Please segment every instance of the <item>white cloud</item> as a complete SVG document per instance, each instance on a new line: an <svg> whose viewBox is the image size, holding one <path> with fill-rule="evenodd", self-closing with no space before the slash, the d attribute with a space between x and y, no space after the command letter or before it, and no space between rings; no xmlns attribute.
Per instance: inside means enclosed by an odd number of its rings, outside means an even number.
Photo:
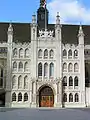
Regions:
<svg viewBox="0 0 90 120"><path fill-rule="evenodd" d="M57 12L60 12L61 22L61 23L65 23L70 24L68 23L73 24L80 24L80 22L83 24L90 24L90 9L86 8L80 1L76 0L53 0L49 3L48 4L49 14L50 18L50 22L55 23L55 18L57 17L55 17Z"/></svg>

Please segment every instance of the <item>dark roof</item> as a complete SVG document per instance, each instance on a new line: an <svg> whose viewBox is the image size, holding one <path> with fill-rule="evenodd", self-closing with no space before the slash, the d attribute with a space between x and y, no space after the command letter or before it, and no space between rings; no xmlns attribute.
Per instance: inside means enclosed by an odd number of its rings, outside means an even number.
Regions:
<svg viewBox="0 0 90 120"><path fill-rule="evenodd" d="M31 34L30 23L12 23L14 31L14 42L29 42L31 38ZM77 34L78 36L79 25L64 25L63 23L62 28L62 41L65 45L65 43L76 44L78 43L78 39ZM9 24L10 23L0 23L0 41L2 42L7 41L7 32ZM90 26L88 25L83 25L83 29L85 36L85 44L90 44L90 32L89 34L90 30ZM49 30L54 30L55 26L54 24L49 24L48 27Z"/></svg>

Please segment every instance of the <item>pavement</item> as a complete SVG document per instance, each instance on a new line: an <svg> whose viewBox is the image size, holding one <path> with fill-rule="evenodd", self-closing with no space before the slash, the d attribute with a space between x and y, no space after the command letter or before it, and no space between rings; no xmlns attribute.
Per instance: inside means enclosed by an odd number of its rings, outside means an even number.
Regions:
<svg viewBox="0 0 90 120"><path fill-rule="evenodd" d="M0 108L0 120L90 120L90 108L84 108L68 109L64 108L60 109L48 108L24 108L22 109L18 108L20 109L10 108Z"/></svg>

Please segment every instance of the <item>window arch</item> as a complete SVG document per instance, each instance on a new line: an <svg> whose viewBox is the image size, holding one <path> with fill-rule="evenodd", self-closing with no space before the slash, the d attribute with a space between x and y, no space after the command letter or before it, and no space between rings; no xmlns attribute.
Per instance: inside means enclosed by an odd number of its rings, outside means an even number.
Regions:
<svg viewBox="0 0 90 120"><path fill-rule="evenodd" d="M21 62L19 62L19 71L23 71L23 63Z"/></svg>
<svg viewBox="0 0 90 120"><path fill-rule="evenodd" d="M78 72L79 71L79 67L78 63L75 63L74 66L74 72Z"/></svg>
<svg viewBox="0 0 90 120"><path fill-rule="evenodd" d="M24 95L24 102L27 101L28 101L28 94L26 92Z"/></svg>
<svg viewBox="0 0 90 120"><path fill-rule="evenodd" d="M42 63L39 63L38 66L38 77L42 76Z"/></svg>
<svg viewBox="0 0 90 120"><path fill-rule="evenodd" d="M73 64L71 63L69 63L68 68L68 72L72 72L73 70Z"/></svg>
<svg viewBox="0 0 90 120"><path fill-rule="evenodd" d="M75 95L75 102L79 102L79 96L77 92Z"/></svg>
<svg viewBox="0 0 90 120"><path fill-rule="evenodd" d="M18 95L18 102L21 101L22 101L22 94L20 92Z"/></svg>
<svg viewBox="0 0 90 120"><path fill-rule="evenodd" d="M77 86L78 86L78 79L77 75L74 79L74 85Z"/></svg>
<svg viewBox="0 0 90 120"><path fill-rule="evenodd" d="M25 50L25 57L28 58L29 56L29 49L27 47Z"/></svg>
<svg viewBox="0 0 90 120"><path fill-rule="evenodd" d="M18 78L18 89L22 88L22 77L21 74Z"/></svg>
<svg viewBox="0 0 90 120"><path fill-rule="evenodd" d="M63 53L63 57L67 57L67 52L64 48Z"/></svg>
<svg viewBox="0 0 90 120"><path fill-rule="evenodd" d="M16 86L16 76L14 75L12 79L12 88L15 88Z"/></svg>
<svg viewBox="0 0 90 120"><path fill-rule="evenodd" d="M14 62L13 63L13 70L16 71L17 69L17 65L16 61Z"/></svg>
<svg viewBox="0 0 90 120"><path fill-rule="evenodd" d="M63 78L63 86L67 86L67 77L65 75Z"/></svg>
<svg viewBox="0 0 90 120"><path fill-rule="evenodd" d="M71 92L69 95L69 102L73 102L73 94Z"/></svg>
<svg viewBox="0 0 90 120"><path fill-rule="evenodd" d="M39 49L38 54L38 58L42 58L42 51L43 50Z"/></svg>
<svg viewBox="0 0 90 120"><path fill-rule="evenodd" d="M28 77L26 75L24 78L24 89L27 89L28 87Z"/></svg>
<svg viewBox="0 0 90 120"><path fill-rule="evenodd" d="M48 58L48 50L46 48L44 51L44 58Z"/></svg>
<svg viewBox="0 0 90 120"><path fill-rule="evenodd" d="M29 67L28 62L25 62L24 67L24 71L28 71L29 68L27 67Z"/></svg>
<svg viewBox="0 0 90 120"><path fill-rule="evenodd" d="M13 57L17 57L17 49L16 47L13 51Z"/></svg>
<svg viewBox="0 0 90 120"><path fill-rule="evenodd" d="M67 94L65 92L63 95L63 102L67 102Z"/></svg>
<svg viewBox="0 0 90 120"><path fill-rule="evenodd" d="M44 77L47 77L48 75L48 63L45 63L44 66Z"/></svg>
<svg viewBox="0 0 90 120"><path fill-rule="evenodd" d="M73 79L70 75L69 80L69 86L73 86Z"/></svg>
<svg viewBox="0 0 90 120"><path fill-rule="evenodd" d="M54 75L54 64L52 63L50 63L50 77L53 77Z"/></svg>
<svg viewBox="0 0 90 120"><path fill-rule="evenodd" d="M63 72L66 72L67 70L67 63L63 63Z"/></svg>
<svg viewBox="0 0 90 120"><path fill-rule="evenodd" d="M22 58L23 56L23 49L21 49L23 48L19 49L19 57Z"/></svg>
<svg viewBox="0 0 90 120"><path fill-rule="evenodd" d="M78 51L76 49L74 52L74 58L77 58L78 56Z"/></svg>
<svg viewBox="0 0 90 120"><path fill-rule="evenodd" d="M15 101L16 101L16 95L15 91L12 95L12 102Z"/></svg>
<svg viewBox="0 0 90 120"><path fill-rule="evenodd" d="M50 58L53 58L54 56L54 51L51 49L49 54Z"/></svg>
<svg viewBox="0 0 90 120"><path fill-rule="evenodd" d="M72 51L71 48L68 52L68 58L72 58Z"/></svg>

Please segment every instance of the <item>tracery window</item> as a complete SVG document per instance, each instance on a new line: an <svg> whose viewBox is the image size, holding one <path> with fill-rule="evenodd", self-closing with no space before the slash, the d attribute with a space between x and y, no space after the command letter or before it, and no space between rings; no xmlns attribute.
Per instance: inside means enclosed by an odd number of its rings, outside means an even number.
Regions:
<svg viewBox="0 0 90 120"><path fill-rule="evenodd" d="M45 59L48 58L48 50L46 48L44 52L44 57Z"/></svg>
<svg viewBox="0 0 90 120"><path fill-rule="evenodd" d="M71 63L69 63L68 68L68 72L72 72L73 70L73 64Z"/></svg>
<svg viewBox="0 0 90 120"><path fill-rule="evenodd" d="M77 86L78 86L78 79L77 75L74 79L74 85Z"/></svg>
<svg viewBox="0 0 90 120"><path fill-rule="evenodd" d="M67 63L63 63L63 72L67 72Z"/></svg>
<svg viewBox="0 0 90 120"><path fill-rule="evenodd" d="M64 48L63 52L63 56L64 58L67 57L67 52Z"/></svg>
<svg viewBox="0 0 90 120"><path fill-rule="evenodd" d="M27 49L29 48L25 49L25 57L28 58L29 56L29 49Z"/></svg>
<svg viewBox="0 0 90 120"><path fill-rule="evenodd" d="M22 77L21 74L18 78L18 89L22 88Z"/></svg>
<svg viewBox="0 0 90 120"><path fill-rule="evenodd" d="M28 101L28 94L26 92L24 95L24 102L27 101Z"/></svg>
<svg viewBox="0 0 90 120"><path fill-rule="evenodd" d="M23 49L21 49L23 48L19 49L19 57L22 58L23 56Z"/></svg>
<svg viewBox="0 0 90 120"><path fill-rule="evenodd" d="M12 88L15 88L16 86L16 78L15 74L12 78Z"/></svg>
<svg viewBox="0 0 90 120"><path fill-rule="evenodd" d="M79 96L77 92L75 95L75 102L79 102Z"/></svg>
<svg viewBox="0 0 90 120"><path fill-rule="evenodd" d="M74 58L77 58L78 56L78 51L76 49L74 52Z"/></svg>
<svg viewBox="0 0 90 120"><path fill-rule="evenodd" d="M67 94L65 92L63 95L63 102L67 102Z"/></svg>
<svg viewBox="0 0 90 120"><path fill-rule="evenodd" d="M17 49L16 47L13 51L13 57L17 57Z"/></svg>
<svg viewBox="0 0 90 120"><path fill-rule="evenodd" d="M78 63L75 63L74 66L74 72L78 72L79 71L79 67Z"/></svg>
<svg viewBox="0 0 90 120"><path fill-rule="evenodd" d="M17 69L17 63L15 61L13 64L13 70L16 71Z"/></svg>
<svg viewBox="0 0 90 120"><path fill-rule="evenodd" d="M41 77L42 75L42 63L39 63L38 66L38 77Z"/></svg>
<svg viewBox="0 0 90 120"><path fill-rule="evenodd" d="M28 62L25 62L24 67L24 71L28 71L29 70L28 66L29 68Z"/></svg>
<svg viewBox="0 0 90 120"><path fill-rule="evenodd" d="M54 64L52 63L50 63L50 77L53 77L54 75Z"/></svg>
<svg viewBox="0 0 90 120"><path fill-rule="evenodd" d="M21 62L19 62L19 71L23 71L23 63Z"/></svg>
<svg viewBox="0 0 90 120"><path fill-rule="evenodd" d="M28 87L28 77L26 75L24 78L24 89L27 89Z"/></svg>
<svg viewBox="0 0 90 120"><path fill-rule="evenodd" d="M48 77L48 63L45 63L44 66L44 77Z"/></svg>
<svg viewBox="0 0 90 120"><path fill-rule="evenodd" d="M15 91L12 95L12 102L15 101L16 101L16 95Z"/></svg>
<svg viewBox="0 0 90 120"><path fill-rule="evenodd" d="M69 80L69 86L73 86L73 79L70 75Z"/></svg>
<svg viewBox="0 0 90 120"><path fill-rule="evenodd" d="M71 48L68 52L68 58L72 58L72 51Z"/></svg>
<svg viewBox="0 0 90 120"><path fill-rule="evenodd" d="M53 58L54 56L54 52L51 48L50 53L50 58Z"/></svg>
<svg viewBox="0 0 90 120"><path fill-rule="evenodd" d="M22 101L22 94L20 92L18 95L18 102L21 101Z"/></svg>
<svg viewBox="0 0 90 120"><path fill-rule="evenodd" d="M67 86L67 77L65 75L63 78L63 86Z"/></svg>
<svg viewBox="0 0 90 120"><path fill-rule="evenodd" d="M38 52L38 58L42 58L42 51L41 48Z"/></svg>
<svg viewBox="0 0 90 120"><path fill-rule="evenodd" d="M73 96L71 92L69 95L69 102L73 102Z"/></svg>

